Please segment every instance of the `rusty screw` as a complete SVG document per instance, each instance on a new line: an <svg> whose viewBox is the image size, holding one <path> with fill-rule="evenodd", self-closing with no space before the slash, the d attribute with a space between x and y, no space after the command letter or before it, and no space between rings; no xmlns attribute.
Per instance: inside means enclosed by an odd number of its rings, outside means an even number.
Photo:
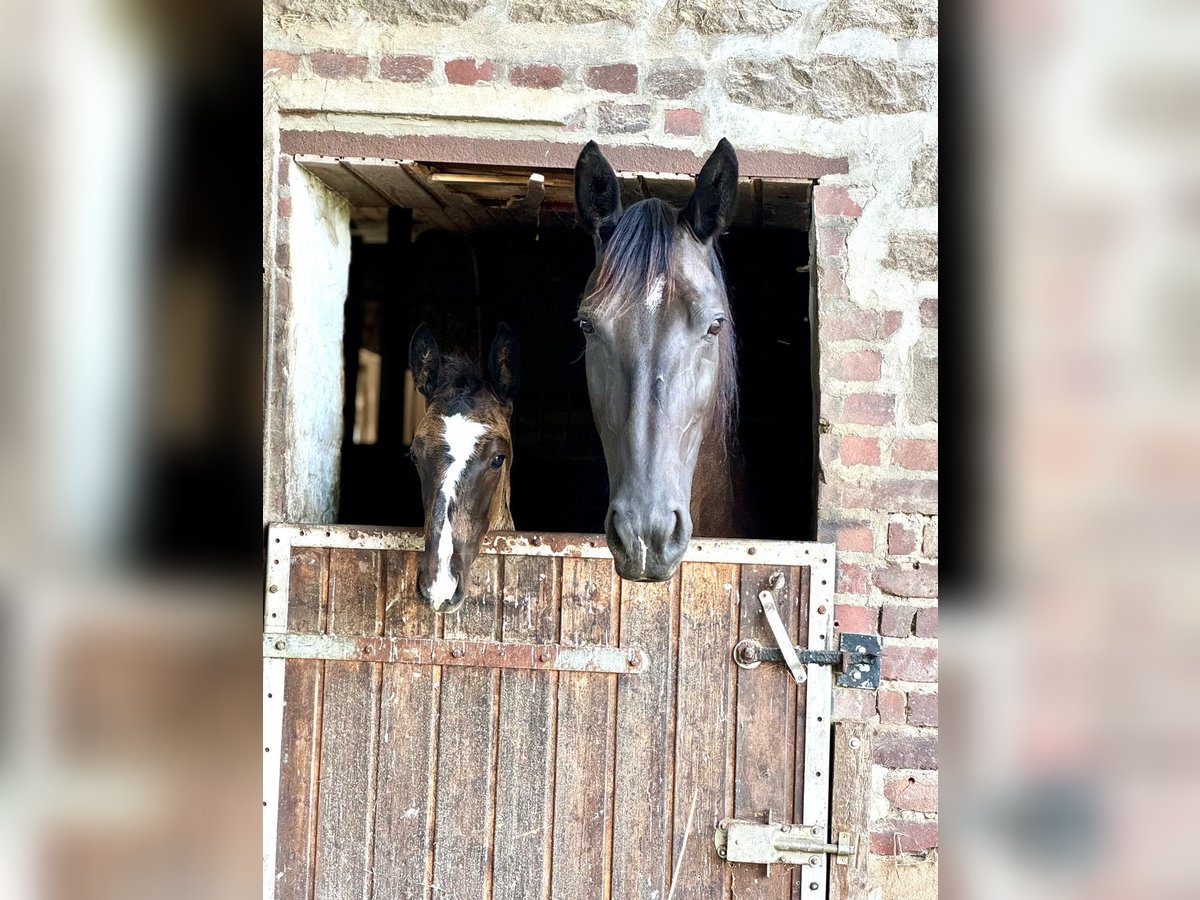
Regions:
<svg viewBox="0 0 1200 900"><path fill-rule="evenodd" d="M820 615L824 615L827 611L827 607L823 605L818 607L817 612Z"/></svg>
<svg viewBox="0 0 1200 900"><path fill-rule="evenodd" d="M639 650L631 650L628 654L627 659L629 667L637 667L641 662L642 656Z"/></svg>
<svg viewBox="0 0 1200 900"><path fill-rule="evenodd" d="M739 657L741 661L749 663L755 661L756 655L754 647L748 643L744 643L739 649Z"/></svg>
<svg viewBox="0 0 1200 900"><path fill-rule="evenodd" d="M531 537L530 542L533 546L540 546L542 542L542 539L540 535L535 535Z"/></svg>
<svg viewBox="0 0 1200 900"><path fill-rule="evenodd" d="M454 658L461 658L464 654L464 649L460 647L456 647L451 650L451 656Z"/></svg>
<svg viewBox="0 0 1200 900"><path fill-rule="evenodd" d="M541 651L540 655L540 659L544 662L548 662L551 658L552 654L548 647Z"/></svg>

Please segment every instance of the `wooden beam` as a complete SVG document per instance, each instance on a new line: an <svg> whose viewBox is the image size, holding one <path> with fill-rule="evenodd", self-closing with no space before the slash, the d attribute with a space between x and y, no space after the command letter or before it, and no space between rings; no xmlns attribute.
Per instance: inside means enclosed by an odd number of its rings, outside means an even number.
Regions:
<svg viewBox="0 0 1200 900"><path fill-rule="evenodd" d="M831 859L829 870L829 900L868 900L868 868L870 812L871 760L873 730L870 724L862 722L835 722L833 732L833 774L829 840L836 843L838 832L850 832L857 841L856 851L845 866Z"/></svg>

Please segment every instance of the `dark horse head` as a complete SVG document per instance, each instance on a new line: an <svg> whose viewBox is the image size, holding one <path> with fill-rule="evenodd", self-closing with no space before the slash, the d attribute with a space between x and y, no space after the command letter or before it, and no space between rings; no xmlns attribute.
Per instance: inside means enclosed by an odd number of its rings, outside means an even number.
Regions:
<svg viewBox="0 0 1200 900"><path fill-rule="evenodd" d="M723 138L700 172L691 198L682 211L659 199L644 199L622 210L618 177L593 141L584 148L575 167L576 207L596 246L596 266L589 278L577 317L586 338L586 371L593 416L605 450L611 495L604 528L619 575L629 580L662 581L672 577L691 538L693 485L702 442L719 441L722 455L735 418L736 394L735 348L730 309L714 241L730 225L737 201L737 160L733 147Z"/></svg>
<svg viewBox="0 0 1200 900"><path fill-rule="evenodd" d="M513 529L509 503L510 489L512 397L518 385L519 349L513 332L502 323L489 353L488 378L484 378L477 363L462 356L443 356L430 329L422 323L410 342L410 364L416 386L430 403L415 433L410 453L420 475L424 509L425 550L421 559L417 582L418 594L438 612L454 613L463 603L471 567L479 552L485 531Z"/></svg>

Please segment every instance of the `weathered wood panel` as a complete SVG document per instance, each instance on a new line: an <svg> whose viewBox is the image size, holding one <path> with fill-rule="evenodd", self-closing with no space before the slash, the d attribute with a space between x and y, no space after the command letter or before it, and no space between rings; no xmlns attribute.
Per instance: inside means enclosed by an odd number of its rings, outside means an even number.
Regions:
<svg viewBox="0 0 1200 900"><path fill-rule="evenodd" d="M795 684L785 666L772 665L741 673L737 690L737 726L734 803L736 818L764 820L769 812L776 821L793 821L795 740ZM739 639L756 639L768 647L776 644L757 595L766 588L773 573L782 572L786 583L775 595L781 617L795 641L797 619L795 570L772 566L742 565ZM769 878L763 866L733 866L733 893L741 900L784 900L790 896L791 873L786 866L772 867Z"/></svg>
<svg viewBox="0 0 1200 900"><path fill-rule="evenodd" d="M773 572L785 572L777 603L796 643L807 644L808 567L784 565L780 547L758 548L772 565L749 565L724 558L686 562L672 583L660 585L625 583L615 576L610 559L566 552L483 555L473 570L468 601L456 616L438 617L416 598L417 553L405 542L366 548L344 533L331 535L332 547L292 547L288 571L287 628L300 632L619 647L647 652L650 666L645 674L562 672L349 661L287 660L275 885L278 898L472 898L505 900L622 897L696 898L803 897L803 870L774 866L769 880L759 866L727 864L712 846L715 823L728 816L798 822L804 802L803 755L806 693L779 663L739 671L729 653L740 637L775 644L757 596Z"/></svg>
<svg viewBox="0 0 1200 900"><path fill-rule="evenodd" d="M872 727L864 722L838 722L833 726L833 774L830 825L831 840L835 840L840 830L861 836L858 851L845 865L834 863L829 866L829 900L845 900L867 896L868 886L867 877L870 816L869 811L871 781Z"/></svg>
<svg viewBox="0 0 1200 900"><path fill-rule="evenodd" d="M433 795L430 773L435 756L434 742L441 674L437 667L385 666L382 678L375 820L374 895L379 900L424 900L432 895ZM436 615L416 594L417 554L386 552L384 634L397 636L432 637L436 631Z"/></svg>
<svg viewBox="0 0 1200 900"><path fill-rule="evenodd" d="M497 900L529 900L544 897L549 887L550 861L549 823L553 794L553 701L555 673L507 669L500 673L501 683L493 878L493 897ZM508 643L545 643L557 641L558 560L527 557L505 559L502 613L502 637Z"/></svg>
<svg viewBox="0 0 1200 900"><path fill-rule="evenodd" d="M434 896L472 900L488 898L491 887L491 860L494 805L494 764L498 678L496 670L446 667L442 674L440 715L436 777L436 832L434 854ZM447 639L495 640L497 636L497 601L500 590L500 558L482 556L472 568L470 592L459 612L445 618L444 635Z"/></svg>
<svg viewBox="0 0 1200 900"><path fill-rule="evenodd" d="M671 888L677 897L719 898L727 895L728 867L715 851L713 839L716 823L726 816L730 736L731 732L732 666L727 664L729 649L736 642L733 637L738 607L737 566L687 562L682 569L678 655L678 688L675 739L674 839Z"/></svg>
<svg viewBox="0 0 1200 900"><path fill-rule="evenodd" d="M565 671L559 676L553 842L552 898L605 896L611 857L612 755L617 675ZM592 644L611 646L615 643L619 594L612 566L608 561L566 558L562 562L560 642L579 645Z"/></svg>
<svg viewBox="0 0 1200 900"><path fill-rule="evenodd" d="M668 584L621 582L621 646L641 648L650 654L650 670L636 678L619 678L617 688L617 735L613 822L612 891L613 897L665 897L667 873L670 863L670 840L675 666L673 657L679 581L679 574Z"/></svg>
<svg viewBox="0 0 1200 900"><path fill-rule="evenodd" d="M374 796L381 664L326 661L325 674L317 824L315 896L321 900L329 898L370 898L371 867L374 844ZM342 634L377 634L380 626L382 553L359 550L330 550L328 632Z"/></svg>

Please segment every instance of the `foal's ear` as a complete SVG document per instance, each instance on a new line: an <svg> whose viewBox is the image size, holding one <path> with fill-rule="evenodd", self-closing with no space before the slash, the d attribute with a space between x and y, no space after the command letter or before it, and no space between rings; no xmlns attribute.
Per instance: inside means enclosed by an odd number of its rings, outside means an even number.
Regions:
<svg viewBox="0 0 1200 900"><path fill-rule="evenodd" d="M427 324L422 323L415 331L410 343L409 354L409 365L413 373L415 386L427 399L431 399L436 386L441 364L441 351L433 334Z"/></svg>
<svg viewBox="0 0 1200 900"><path fill-rule="evenodd" d="M680 220L689 227L699 240L706 242L718 236L728 229L736 212L738 164L734 147L723 137L697 177L694 191L686 207L680 215Z"/></svg>
<svg viewBox="0 0 1200 900"><path fill-rule="evenodd" d="M492 344L489 356L489 373L492 390L502 402L511 400L519 388L520 364L520 348L515 333L503 322L499 325L497 334Z"/></svg>
<svg viewBox="0 0 1200 900"><path fill-rule="evenodd" d="M574 181L577 214L589 232L603 242L610 237L621 214L620 184L614 171L594 141L589 141L582 150L575 166Z"/></svg>

